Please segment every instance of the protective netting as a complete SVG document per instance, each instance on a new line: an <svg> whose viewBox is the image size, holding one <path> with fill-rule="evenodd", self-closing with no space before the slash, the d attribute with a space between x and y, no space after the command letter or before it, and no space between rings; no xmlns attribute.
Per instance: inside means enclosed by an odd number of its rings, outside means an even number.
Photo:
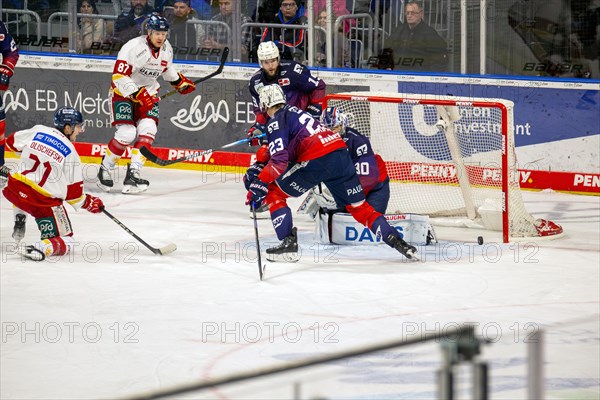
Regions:
<svg viewBox="0 0 600 400"><path fill-rule="evenodd" d="M391 181L391 197L387 212L426 214L433 218L442 217L445 222L455 225L473 226L473 220L488 229L503 230L504 195L508 195L507 234L512 238L546 236L535 226L540 224L525 210L520 190L513 135L513 102L496 99L479 99L391 93L353 92L327 96L327 106L338 106L349 118L349 125L369 137L375 151L385 159ZM503 191L503 178L506 174L508 178ZM506 156L503 160L504 142L506 140Z"/></svg>

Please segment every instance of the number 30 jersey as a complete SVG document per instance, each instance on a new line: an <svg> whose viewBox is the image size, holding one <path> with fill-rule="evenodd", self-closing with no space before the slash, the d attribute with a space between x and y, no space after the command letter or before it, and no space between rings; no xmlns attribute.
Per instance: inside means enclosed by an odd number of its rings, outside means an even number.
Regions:
<svg viewBox="0 0 600 400"><path fill-rule="evenodd" d="M12 151L21 152L18 170L10 175L8 187L26 202L39 206L52 206L61 204L63 200L75 205L83 200L83 178L80 158L74 146L68 138L59 131L53 128L41 125L37 125L29 129L18 131L6 139L7 148Z"/></svg>

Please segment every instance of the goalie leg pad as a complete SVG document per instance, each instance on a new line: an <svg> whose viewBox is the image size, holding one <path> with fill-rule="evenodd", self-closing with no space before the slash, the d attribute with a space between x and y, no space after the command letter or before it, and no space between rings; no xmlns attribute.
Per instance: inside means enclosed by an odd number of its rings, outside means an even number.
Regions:
<svg viewBox="0 0 600 400"><path fill-rule="evenodd" d="M321 213L316 221L317 226L316 233L316 238L323 243L331 243L341 245L376 245L383 242L382 238L374 234L367 228L355 220L350 214L344 213ZM425 245L436 239L433 234L433 229L429 223L429 217L415 214L391 214L384 216L390 226L396 230L405 241L414 245Z"/></svg>

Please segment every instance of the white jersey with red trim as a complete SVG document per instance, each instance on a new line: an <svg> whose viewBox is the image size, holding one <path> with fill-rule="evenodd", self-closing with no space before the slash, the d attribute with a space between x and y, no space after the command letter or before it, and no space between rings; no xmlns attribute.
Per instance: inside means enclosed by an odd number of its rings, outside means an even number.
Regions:
<svg viewBox="0 0 600 400"><path fill-rule="evenodd" d="M134 93L140 88L144 86L151 95L155 95L158 91L160 86L157 80L161 75L168 82L172 82L178 80L179 76L173 65L173 52L172 47L168 41L165 41L163 45L158 51L154 51L150 46L146 36L140 36L127 42L121 49L118 54L113 71L112 80L112 87L116 94L127 97Z"/></svg>
<svg viewBox="0 0 600 400"><path fill-rule="evenodd" d="M28 196L52 198L65 200L77 208L83 200L83 177L81 160L72 142L64 135L56 129L42 125L36 125L34 127L16 132L8 138L6 143L9 150L21 152L18 170L10 174L12 178L29 187L22 195ZM35 203L34 199L28 199Z"/></svg>

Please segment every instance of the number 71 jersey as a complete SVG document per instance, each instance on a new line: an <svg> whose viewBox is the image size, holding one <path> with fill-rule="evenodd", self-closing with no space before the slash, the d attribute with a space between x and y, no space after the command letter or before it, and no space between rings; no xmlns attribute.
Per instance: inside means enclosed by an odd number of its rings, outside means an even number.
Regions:
<svg viewBox="0 0 600 400"><path fill-rule="evenodd" d="M59 131L53 128L41 125L37 125L32 128L18 131L6 139L7 149L21 153L18 172L12 172L11 177L19 181L21 194L29 197L28 202L47 204L50 198L65 200L78 200L83 194L83 178L80 158L74 146L68 138Z"/></svg>

